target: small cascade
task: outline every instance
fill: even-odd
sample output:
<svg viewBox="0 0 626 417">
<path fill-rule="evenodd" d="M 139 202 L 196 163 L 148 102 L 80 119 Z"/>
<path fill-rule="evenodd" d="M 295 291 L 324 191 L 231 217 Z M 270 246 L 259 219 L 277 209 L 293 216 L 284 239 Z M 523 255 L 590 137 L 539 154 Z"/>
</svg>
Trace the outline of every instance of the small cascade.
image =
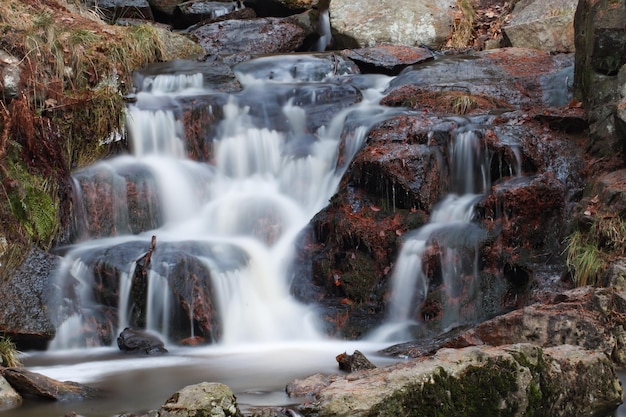
<svg viewBox="0 0 626 417">
<path fill-rule="evenodd" d="M 88 194 L 82 185 L 80 195 L 87 214 L 117 212 L 127 213 L 126 227 L 91 225 L 81 234 L 88 238 L 67 254 L 59 274 L 64 317 L 72 318 L 58 325 L 72 335 L 72 346 L 60 335 L 52 346 L 59 349 L 94 345 L 112 343 L 117 333 L 129 325 L 157 332 L 171 342 L 196 336 L 224 343 L 233 343 L 290 340 L 316 340 L 321 337 L 314 309 L 297 301 L 290 293 L 290 274 L 297 236 L 315 214 L 327 204 L 354 154 L 362 147 L 369 127 L 395 111 L 362 100 L 362 96 L 379 97 L 371 92 L 363 95 L 353 87 L 324 83 L 322 77 L 312 81 L 305 68 L 290 79 L 282 87 L 243 72 L 239 78 L 250 83 L 242 93 L 229 95 L 212 130 L 216 136 L 205 138 L 212 148 L 212 161 L 192 161 L 186 155 L 182 112 L 177 97 L 188 97 L 201 90 L 204 96 L 215 93 L 201 86 L 202 75 L 156 75 L 144 78 L 136 102 L 128 106 L 127 131 L 133 153 L 102 162 L 75 174 L 78 183 L 92 184 L 87 179 L 100 174 L 103 183 L 116 182 L 127 200 L 108 201 L 109 195 L 96 187 Z M 326 92 L 337 90 L 345 94 L 351 105 L 344 105 Z M 143 263 L 153 235 L 157 241 L 147 266 Z M 102 287 L 112 286 L 111 294 L 102 294 Z M 329 74 L 315 68 L 314 73 Z"/>
<path fill-rule="evenodd" d="M 478 258 L 479 246 L 486 233 L 474 222 L 474 205 L 491 189 L 489 170 L 493 157 L 481 139 L 484 128 L 470 126 L 458 127 L 448 145 L 448 163 L 450 179 L 450 192 L 434 207 L 428 224 L 411 233 L 406 237 L 395 265 L 391 279 L 392 285 L 386 324 L 371 334 L 372 340 L 408 340 L 422 334 L 421 329 L 424 323 L 437 315 L 442 326 L 439 331 L 476 320 L 481 313 L 463 308 L 462 300 L 475 300 L 478 294 Z M 439 295 L 440 304 L 436 306 L 426 306 L 430 288 L 434 285 L 443 287 L 443 293 Z M 513 155 L 518 155 L 517 163 L 510 175 L 521 173 L 519 154 L 514 151 Z"/>
<path fill-rule="evenodd" d="M 320 11 L 319 20 L 318 26 L 319 26 L 321 32 L 320 37 L 317 42 L 316 49 L 318 51 L 325 51 L 327 47 L 331 45 L 332 41 L 332 36 L 330 22 L 329 9 L 327 8 Z"/>
</svg>

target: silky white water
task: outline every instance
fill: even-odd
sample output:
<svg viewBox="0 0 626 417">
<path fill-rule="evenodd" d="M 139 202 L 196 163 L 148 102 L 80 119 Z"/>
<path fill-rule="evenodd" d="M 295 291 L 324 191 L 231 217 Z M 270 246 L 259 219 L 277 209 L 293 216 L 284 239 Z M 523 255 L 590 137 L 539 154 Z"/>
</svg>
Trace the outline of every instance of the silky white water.
<svg viewBox="0 0 626 417">
<path fill-rule="evenodd" d="M 392 112 L 365 99 L 358 104 L 337 112 L 330 122 L 309 133 L 306 111 L 289 100 L 281 107 L 287 129 L 279 130 L 261 124 L 249 105 L 240 103 L 241 96 L 231 95 L 222 109 L 223 116 L 216 129 L 216 137 L 206 139 L 212 143 L 214 158 L 206 163 L 187 159 L 181 117 L 175 97 L 201 92 L 202 77 L 197 75 L 163 75 L 144 80 L 136 102 L 128 107 L 126 128 L 133 153 L 102 162 L 86 170 L 95 174 L 104 171 L 119 184 L 119 194 L 124 195 L 126 186 L 124 174 L 139 166 L 150 175 L 158 194 L 158 207 L 149 211 L 157 211 L 161 217 L 159 228 L 136 234 L 129 230 L 127 201 L 115 202 L 115 210 L 120 213 L 112 228 L 121 236 L 83 242 L 66 256 L 59 275 L 62 288 L 70 280 L 78 280 L 84 290 L 78 297 L 81 311 L 93 309 L 89 288 L 96 284 L 81 259 L 87 249 L 104 248 L 132 239 L 145 240 L 147 250 L 151 236 L 156 236 L 157 247 L 165 242 L 189 241 L 206 242 L 219 251 L 220 244 L 234 247 L 245 254 L 245 263 L 223 268 L 224 254 L 199 257 L 211 272 L 211 283 L 221 320 L 222 335 L 215 342 L 231 344 L 323 339 L 315 309 L 296 300 L 290 293 L 290 270 L 294 257 L 295 239 L 316 213 L 326 205 L 336 189 L 348 163 L 339 163 L 340 140 L 343 160 L 349 162 L 362 145 L 369 126 Z M 150 271 L 148 283 L 146 329 L 159 333 L 170 343 L 169 312 L 172 301 L 165 272 Z M 135 264 L 133 259 L 120 276 L 117 333 L 128 326 L 131 308 L 130 290 Z M 50 346 L 56 350 L 93 345 L 93 340 L 80 340 L 81 324 L 74 313 Z M 267 82 L 243 75 L 248 95 L 267 94 Z M 346 117 L 363 119 L 364 124 L 342 139 Z M 294 155 L 291 150 L 293 139 L 309 136 L 305 154 Z M 190 317 L 188 336 L 194 337 L 193 323 Z M 315 90 L 308 96 L 315 102 Z"/>
</svg>

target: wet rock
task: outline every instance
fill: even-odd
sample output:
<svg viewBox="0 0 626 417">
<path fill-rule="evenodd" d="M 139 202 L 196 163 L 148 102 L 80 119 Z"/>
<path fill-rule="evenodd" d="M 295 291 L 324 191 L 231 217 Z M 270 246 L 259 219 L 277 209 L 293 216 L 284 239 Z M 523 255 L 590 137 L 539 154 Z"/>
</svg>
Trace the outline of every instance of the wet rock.
<svg viewBox="0 0 626 417">
<path fill-rule="evenodd" d="M 190 0 L 176 5 L 173 12 L 172 22 L 173 28 L 183 29 L 203 21 L 209 21 L 216 18 L 224 18 L 221 20 L 226 20 L 230 17 L 235 18 L 243 18 L 240 16 L 227 16 L 237 11 L 243 9 L 241 2 L 235 1 L 218 1 L 196 0 Z"/>
<path fill-rule="evenodd" d="M 300 13 L 286 17 L 285 20 L 294 24 L 300 27 L 304 30 L 305 39 L 298 51 L 325 51 L 329 41 L 330 41 L 329 27 L 325 27 L 322 16 L 320 16 L 320 11 L 314 8 L 312 9 L 308 9 Z"/>
<path fill-rule="evenodd" d="M 185 131 L 185 147 L 190 158 L 196 161 L 201 161 L 206 162 L 213 161 L 214 156 L 214 147 L 211 139 L 218 136 L 219 123 L 224 118 L 224 106 L 228 101 L 228 97 L 224 95 L 211 94 L 209 95 L 180 97 L 179 102 L 183 116 Z"/>
<path fill-rule="evenodd" d="M 623 294 L 611 288 L 580 287 L 557 294 L 552 300 L 542 304 L 538 303 L 507 313 L 486 321 L 446 342 L 445 347 L 460 347 L 486 344 L 492 346 L 515 343 L 532 343 L 538 346 L 547 347 L 562 345 L 571 345 L 605 354 L 618 364 L 623 365 L 626 351 L 624 340 L 626 301 Z"/>
<path fill-rule="evenodd" d="M 513 47 L 527 48 L 541 50 L 547 52 L 571 53 L 575 51 L 574 42 L 574 15 L 578 2 L 577 0 L 565 0 L 531 1 L 516 2 L 511 21 L 502 28 Z"/>
<path fill-rule="evenodd" d="M 626 65 L 623 65 L 618 75 L 617 80 L 618 88 L 620 92 L 620 97 L 621 99 L 617 105 L 615 113 L 615 122 L 616 132 L 618 143 L 626 143 Z"/>
<path fill-rule="evenodd" d="M 73 401 L 97 397 L 101 394 L 97 389 L 77 383 L 68 381 L 64 382 L 58 381 L 38 373 L 32 372 L 22 368 L 2 368 L 0 373 L 16 391 L 25 397 L 36 397 L 44 399 L 60 401 Z"/>
<path fill-rule="evenodd" d="M 366 369 L 373 369 L 377 367 L 374 364 L 370 362 L 364 354 L 358 350 L 355 350 L 353 354 L 349 355 L 345 352 L 341 354 L 337 355 L 336 359 L 338 363 L 339 369 L 348 372 L 353 372 Z"/>
<path fill-rule="evenodd" d="M 626 62 L 626 34 L 622 23 L 626 20 L 626 5 L 622 2 L 614 2 L 609 0 L 595 1 L 586 0 L 579 2 L 575 15 L 576 67 L 574 80 L 577 98 L 583 103 L 589 117 L 593 153 L 600 156 L 613 156 L 616 151 L 623 151 L 626 142 L 617 130 L 615 114 L 620 100 L 618 72 Z"/>
<path fill-rule="evenodd" d="M 456 2 L 448 0 L 435 2 L 431 0 L 404 2 L 389 0 L 333 0 L 329 7 L 332 28 L 335 32 L 333 36 L 336 48 L 349 48 L 372 47 L 379 43 L 387 42 L 397 45 L 416 46 L 427 45 L 434 49 L 439 49 L 450 37 L 453 25 L 452 9 Z"/>
<path fill-rule="evenodd" d="M 162 221 L 158 191 L 155 180 L 148 167 L 139 165 L 125 167 L 118 171 L 106 164 L 97 164 L 74 174 L 75 183 L 80 187 L 76 207 L 76 233 L 79 238 L 89 237 L 93 238 L 138 233 L 156 228 Z M 128 210 L 122 210 L 123 203 L 128 203 Z"/>
<path fill-rule="evenodd" d="M 175 23 L 173 24 L 186 27 L 184 33 L 186 33 L 194 30 L 201 26 L 208 24 L 220 22 L 228 20 L 240 20 L 253 19 L 258 17 L 254 10 L 248 7 L 243 7 L 235 10 L 229 13 L 219 16 L 211 18 L 203 19 L 196 23 L 189 26 L 184 26 L 186 25 L 184 16 L 182 16 L 178 19 L 182 18 L 182 23 Z"/>
<path fill-rule="evenodd" d="M 160 17 L 163 20 L 167 20 L 168 17 L 172 16 L 175 8 L 178 4 L 183 2 L 186 0 L 148 0 L 151 7 L 154 11 L 156 16 Z"/>
<path fill-rule="evenodd" d="M 328 125 L 337 112 L 362 100 L 362 93 L 350 84 L 325 83 L 265 84 L 257 84 L 249 86 L 237 96 L 239 106 L 248 106 L 250 115 L 255 126 L 261 126 L 281 132 L 289 132 L 296 141 L 310 132 L 314 132 L 322 126 Z M 304 126 L 294 125 L 290 119 L 285 116 L 285 106 L 287 102 L 304 109 Z"/>
<path fill-rule="evenodd" d="M 159 337 L 152 333 L 136 329 L 126 328 L 120 333 L 117 339 L 117 343 L 120 350 L 131 353 L 141 353 L 149 355 L 157 355 L 167 353 L 167 350 Z"/>
<path fill-rule="evenodd" d="M 54 337 L 55 327 L 50 318 L 54 304 L 51 304 L 50 295 L 53 291 L 55 270 L 60 265 L 60 258 L 33 247 L 22 264 L 12 274 L 10 279 L 0 281 L 0 292 L 5 303 L 0 311 L 0 326 L 3 334 L 10 336 L 20 350 L 45 349 L 48 341 Z"/>
<path fill-rule="evenodd" d="M 385 44 L 379 44 L 373 47 L 345 50 L 341 52 L 344 56 L 356 62 L 364 73 L 372 72 L 393 75 L 397 75 L 400 71 L 408 66 L 433 59 L 433 55 L 429 49 L 399 45 Z"/>
<path fill-rule="evenodd" d="M 133 18 L 146 20 L 150 21 L 155 20 L 148 0 L 88 0 L 86 2 L 88 7 L 90 7 L 97 11 L 110 23 L 114 23 L 119 19 L 124 19 Z"/>
<path fill-rule="evenodd" d="M 19 393 L 11 386 L 5 378 L 0 375 L 0 412 L 6 410 L 10 409 L 15 408 L 21 405 L 23 400 Z"/>
<path fill-rule="evenodd" d="M 393 264 L 399 237 L 409 229 L 420 227 L 427 220 L 424 212 L 397 208 L 394 212 L 391 202 L 354 185 L 345 185 L 333 198 L 328 206 L 312 219 L 310 233 L 303 241 L 300 264 L 304 266 L 310 265 L 314 286 L 309 293 L 301 296 L 308 301 L 313 301 L 322 306 L 329 333 L 351 338 L 358 338 L 381 322 L 384 307 L 383 296 Z M 302 294 L 306 288 L 303 283 L 298 281 L 299 288 L 295 291 Z"/>
<path fill-rule="evenodd" d="M 170 337 L 177 339 L 183 339 L 188 337 L 192 334 L 208 342 L 219 340 L 222 332 L 222 319 L 218 313 L 217 301 L 214 294 L 210 271 L 206 264 L 197 258 L 185 252 L 184 248 L 172 249 L 158 255 L 160 259 L 166 259 L 169 267 L 168 283 L 171 289 L 177 308 L 173 309 L 172 319 L 176 325 L 172 328 Z M 224 250 L 223 257 L 227 257 L 229 252 Z M 229 253 L 236 257 L 241 254 Z"/>
<path fill-rule="evenodd" d="M 181 86 L 174 81 L 185 76 L 190 77 L 200 73 L 202 80 L 202 87 L 222 92 L 235 92 L 240 91 L 242 87 L 230 67 L 222 62 L 218 61 L 210 61 L 202 62 L 190 60 L 171 60 L 167 62 L 157 63 L 152 63 L 137 71 L 134 76 L 134 84 L 139 91 L 153 91 L 153 89 L 159 89 L 167 92 L 167 82 L 171 83 L 171 91 Z M 155 85 L 157 77 L 161 77 L 160 85 Z"/>
<path fill-rule="evenodd" d="M 250 55 L 292 52 L 296 51 L 302 46 L 305 36 L 304 29 L 284 19 L 276 18 L 261 18 L 246 20 L 232 20 L 204 25 L 191 31 L 208 55 L 215 56 L 231 55 L 228 62 L 234 64 L 249 59 Z"/>
<path fill-rule="evenodd" d="M 389 83 L 386 93 L 393 94 L 395 90 L 412 86 L 418 87 L 418 92 L 439 92 L 443 93 L 458 92 L 466 96 L 460 105 L 470 106 L 474 97 L 494 100 L 493 108 L 504 107 L 527 108 L 535 106 L 542 107 L 546 105 L 559 106 L 565 105 L 571 100 L 572 94 L 569 83 L 573 69 L 573 55 L 551 56 L 541 51 L 517 48 L 506 48 L 479 52 L 463 56 L 445 57 L 419 64 L 405 70 Z M 457 111 L 456 114 L 465 114 Z M 480 108 L 480 103 L 475 106 Z"/>
<path fill-rule="evenodd" d="M 302 391 L 301 386 L 316 387 L 308 394 L 314 398 L 301 406 L 301 411 L 321 416 L 393 416 L 404 410 L 419 410 L 427 416 L 437 412 L 447 415 L 459 415 L 469 408 L 482 415 L 521 416 L 536 413 L 563 417 L 581 413 L 593 415 L 609 412 L 621 403 L 622 389 L 611 362 L 604 354 L 571 346 L 560 346 L 544 350 L 529 343 L 496 347 L 472 347 L 461 349 L 443 349 L 433 356 L 339 377 L 334 376 L 323 379 L 316 375 L 314 384 L 308 379 L 292 381 L 286 388 L 289 396 Z"/>
<path fill-rule="evenodd" d="M 616 75 L 619 70 L 626 62 L 626 36 L 623 25 L 626 20 L 626 5 L 622 2 L 616 2 L 608 0 L 595 1 L 585 0 L 580 2 L 576 11 L 575 21 L 576 31 L 582 36 L 577 36 L 576 52 L 577 74 L 582 77 L 578 81 L 586 80 L 583 72 L 595 72 L 607 75 Z M 592 89 L 594 87 L 587 83 L 577 84 L 579 87 Z"/>
<path fill-rule="evenodd" d="M 170 397 L 164 404 L 159 411 L 159 417 L 175 417 L 208 416 L 241 417 L 243 416 L 237 405 L 236 398 L 229 387 L 223 384 L 216 383 L 203 382 L 199 384 L 187 386 Z"/>
<path fill-rule="evenodd" d="M 173 242 L 161 241 L 154 250 L 150 269 L 161 277 L 167 275 L 169 282 L 160 282 L 162 291 L 171 294 L 173 302 L 170 308 L 167 326 L 172 332 L 167 336 L 175 340 L 184 339 L 193 334 L 208 341 L 216 340 L 220 334 L 219 319 L 217 315 L 211 282 L 211 272 L 201 259 L 210 258 L 216 267 L 223 271 L 240 268 L 248 258 L 238 249 L 225 245 L 214 246 L 206 243 L 192 242 Z M 92 346 L 108 345 L 114 342 L 116 335 L 112 333 L 118 322 L 118 307 L 120 296 L 120 283 L 127 279 L 132 265 L 145 254 L 150 244 L 144 241 L 131 241 L 108 247 L 93 248 L 71 256 L 90 272 L 87 276 L 91 290 L 86 294 L 80 291 L 81 284 L 67 271 L 62 275 L 56 309 L 55 322 L 61 324 L 67 317 L 78 314 L 83 315 L 83 338 Z M 135 327 L 143 327 L 146 312 L 140 308 L 146 305 L 148 294 L 138 288 L 130 291 L 134 298 L 129 299 L 128 324 Z M 93 308 L 78 311 L 77 306 L 82 303 L 94 303 Z"/>
<path fill-rule="evenodd" d="M 493 245 L 493 250 L 499 252 L 505 259 L 517 258 L 520 265 L 530 261 L 529 257 L 531 248 L 535 253 L 560 253 L 562 246 L 562 238 L 565 228 L 564 217 L 566 201 L 565 197 L 566 187 L 550 173 L 532 176 L 516 178 L 497 184 L 493 188 L 493 192 L 477 205 L 477 209 L 481 218 L 488 229 L 499 233 L 497 242 Z M 525 255 L 525 250 L 530 252 Z"/>
<path fill-rule="evenodd" d="M 391 209 L 423 210 L 430 212 L 432 208 L 443 196 L 449 185 L 444 175 L 445 171 L 441 149 L 423 144 L 395 143 L 373 143 L 369 146 L 354 159 L 351 172 L 354 184 L 368 191 L 373 195 L 388 196 L 387 204 L 391 203 Z M 381 130 L 380 126 L 374 133 L 379 134 Z M 384 123 L 388 126 L 392 121 Z"/>
<path fill-rule="evenodd" d="M 322 82 L 336 77 L 361 73 L 359 69 L 352 60 L 346 58 L 340 54 L 331 52 L 327 53 L 276 55 L 256 58 L 240 63 L 234 67 L 233 71 L 241 77 L 259 80 L 282 82 Z"/>
<path fill-rule="evenodd" d="M 596 196 L 597 202 L 604 209 L 626 220 L 626 170 L 621 169 L 615 171 L 609 172 L 598 177 L 595 181 L 592 188 L 591 195 Z"/>
</svg>

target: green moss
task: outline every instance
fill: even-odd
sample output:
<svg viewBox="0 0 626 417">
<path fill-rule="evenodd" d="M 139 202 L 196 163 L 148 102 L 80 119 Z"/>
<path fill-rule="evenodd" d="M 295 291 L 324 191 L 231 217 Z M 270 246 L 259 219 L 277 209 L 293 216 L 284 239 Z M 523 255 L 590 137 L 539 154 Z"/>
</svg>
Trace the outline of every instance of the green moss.
<svg viewBox="0 0 626 417">
<path fill-rule="evenodd" d="M 368 415 L 373 417 L 394 416 L 431 417 L 486 417 L 509 417 L 519 411 L 519 405 L 507 403 L 507 398 L 518 391 L 518 386 L 516 377 L 517 364 L 503 360 L 489 360 L 486 366 L 469 366 L 462 375 L 454 377 L 442 369 L 435 373 L 431 382 L 409 386 L 372 409 Z"/>
<path fill-rule="evenodd" d="M 56 232 L 58 224 L 58 217 L 59 203 L 56 185 L 51 181 L 32 174 L 20 163 L 15 163 L 9 166 L 10 178 L 13 178 L 12 187 L 5 190 L 10 209 L 13 216 L 25 230 L 30 240 L 39 244 L 44 248 L 49 248 Z"/>
<path fill-rule="evenodd" d="M 360 302 L 369 301 L 370 296 L 373 292 L 379 277 L 376 272 L 378 268 L 376 264 L 372 258 L 366 254 L 360 251 L 356 251 L 346 254 L 346 266 L 345 271 L 340 278 L 340 284 L 349 298 L 355 301 Z"/>
<path fill-rule="evenodd" d="M 520 365 L 530 370 L 533 378 L 527 389 L 528 406 L 524 416 L 528 417 L 551 417 L 551 405 L 554 399 L 558 397 L 559 393 L 559 387 L 549 380 L 549 365 L 544 358 L 541 349 L 537 348 L 537 357 L 530 359 L 524 351 L 511 352 L 511 354 Z"/>
</svg>

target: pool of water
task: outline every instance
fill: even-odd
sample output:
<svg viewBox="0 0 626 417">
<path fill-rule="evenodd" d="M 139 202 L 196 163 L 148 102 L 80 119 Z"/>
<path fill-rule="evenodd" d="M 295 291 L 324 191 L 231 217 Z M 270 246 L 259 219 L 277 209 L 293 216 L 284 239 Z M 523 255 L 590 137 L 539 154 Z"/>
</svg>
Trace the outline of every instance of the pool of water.
<svg viewBox="0 0 626 417">
<path fill-rule="evenodd" d="M 251 407 L 296 405 L 297 401 L 288 397 L 285 392 L 285 386 L 290 380 L 307 376 L 320 372 L 339 372 L 335 356 L 344 352 L 352 354 L 355 349 L 359 350 L 378 366 L 389 364 L 396 360 L 377 355 L 376 351 L 387 346 L 361 342 L 293 343 L 253 345 L 230 347 L 225 346 L 213 347 L 173 348 L 168 354 L 160 356 L 135 356 L 122 353 L 116 348 L 106 348 L 27 354 L 24 359 L 25 365 L 31 370 L 62 381 L 73 381 L 85 384 L 102 390 L 102 398 L 77 402 L 57 402 L 26 400 L 22 407 L 0 412 L 0 417 L 59 417 L 71 412 L 86 417 L 110 417 L 126 412 L 137 412 L 157 409 L 174 393 L 185 386 L 203 382 L 220 382 L 230 386 L 237 397 L 240 408 L 244 412 Z"/>
</svg>

